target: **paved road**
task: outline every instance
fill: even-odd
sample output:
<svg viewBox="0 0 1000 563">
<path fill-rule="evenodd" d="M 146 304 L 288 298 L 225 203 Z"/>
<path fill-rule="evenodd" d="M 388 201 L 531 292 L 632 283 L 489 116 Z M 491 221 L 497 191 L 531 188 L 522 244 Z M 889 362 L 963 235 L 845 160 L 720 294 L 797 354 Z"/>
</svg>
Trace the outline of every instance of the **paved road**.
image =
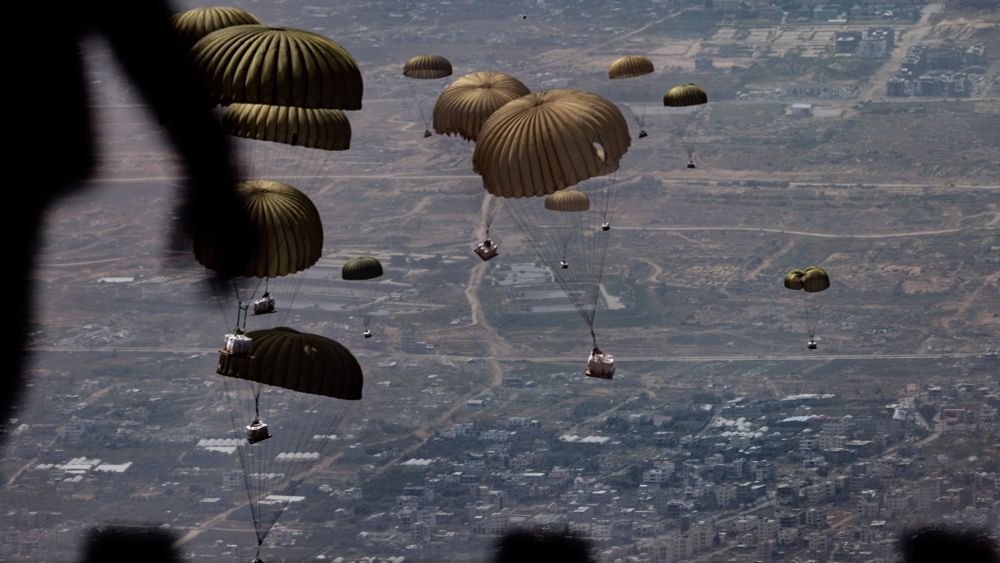
<svg viewBox="0 0 1000 563">
<path fill-rule="evenodd" d="M 822 238 L 853 239 L 873 239 L 928 236 L 947 234 L 952 234 L 969 230 L 991 230 L 1000 233 L 1000 229 L 987 227 L 956 228 L 918 231 L 890 233 L 858 234 L 842 234 L 811 232 L 781 229 L 756 227 L 728 227 L 722 226 L 704 227 L 682 226 L 675 227 L 641 226 L 624 226 L 614 225 L 614 230 L 683 232 L 692 231 L 743 231 L 782 234 L 807 237 Z"/>
<path fill-rule="evenodd" d="M 789 181 L 787 189 L 802 188 L 847 189 L 911 189 L 922 190 L 927 189 L 952 191 L 959 190 L 1000 190 L 1000 184 L 965 184 L 945 185 L 941 182 L 935 183 L 830 183 Z M 291 175 L 285 176 L 269 176 L 276 180 L 317 179 L 367 179 L 390 180 L 481 180 L 481 176 L 474 174 L 437 174 L 383 173 L 374 172 L 369 174 L 329 174 L 314 176 Z M 186 178 L 179 176 L 147 176 L 143 177 L 124 177 L 94 178 L 87 181 L 94 184 L 137 184 L 171 182 L 184 182 Z M 619 183 L 641 175 L 665 176 L 669 173 L 665 171 L 639 171 L 632 175 L 621 174 Z M 657 178 L 667 185 L 686 186 L 695 189 L 689 180 L 665 178 Z M 729 177 L 716 178 L 710 177 L 699 177 L 698 182 L 734 181 Z M 745 181 L 785 181 L 780 178 L 746 178 Z M 718 188 L 733 188 L 744 189 L 748 186 L 718 186 Z"/>
</svg>

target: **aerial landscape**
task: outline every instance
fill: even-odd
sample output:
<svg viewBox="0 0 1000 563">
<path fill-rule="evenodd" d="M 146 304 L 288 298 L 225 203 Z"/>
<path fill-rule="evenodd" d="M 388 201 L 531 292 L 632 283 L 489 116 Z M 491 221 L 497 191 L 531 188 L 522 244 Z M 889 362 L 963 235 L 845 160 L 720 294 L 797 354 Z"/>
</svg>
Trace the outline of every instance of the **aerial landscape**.
<svg viewBox="0 0 1000 563">
<path fill-rule="evenodd" d="M 488 561 L 496 539 L 518 528 L 572 533 L 588 541 L 595 561 L 629 563 L 720 562 L 894 562 L 902 531 L 927 525 L 979 531 L 1000 542 L 1000 6 L 991 0 L 782 0 L 576 0 L 307 2 L 233 1 L 268 25 L 322 34 L 349 50 L 364 80 L 363 106 L 347 110 L 349 150 L 323 150 L 243 138 L 233 139 L 241 178 L 273 180 L 299 189 L 322 221 L 313 258 L 286 273 L 250 274 L 232 288 L 212 285 L 209 251 L 175 246 L 168 237 L 183 173 L 164 131 L 100 38 L 87 39 L 83 49 L 99 154 L 96 175 L 49 214 L 34 274 L 35 301 L 26 394 L 0 427 L 0 560 L 75 561 L 88 532 L 106 526 L 147 526 L 170 532 L 183 559 L 242 561 Z M 495 124 L 487 120 L 476 142 L 441 133 L 436 101 L 448 84 L 477 70 L 510 74 L 530 90 L 580 89 L 621 110 L 628 143 L 593 142 L 602 170 L 575 186 L 548 193 L 589 193 L 581 213 L 550 213 L 550 199 L 500 196 L 519 179 L 490 184 Z M 358 370 L 349 395 L 248 381 L 229 347 L 237 310 L 263 291 L 274 295 L 276 312 L 245 318 L 259 363 L 265 338 L 306 339 Z M 424 81 L 404 76 L 404 63 L 419 54 L 447 57 L 449 74 Z M 609 64 L 628 55 L 643 55 L 655 69 L 641 76 L 609 80 Z M 690 84 L 707 94 L 707 104 L 668 105 L 668 89 Z M 825 285 L 792 287 L 785 274 L 820 266 Z M 273 436 L 253 444 L 244 427 L 263 420 Z M 483 261 L 474 252 L 485 238 L 496 243 L 499 255 Z M 600 349 L 615 359 L 607 379 L 593 359 Z M 211 5 L 185 0 L 176 11 Z"/>
</svg>

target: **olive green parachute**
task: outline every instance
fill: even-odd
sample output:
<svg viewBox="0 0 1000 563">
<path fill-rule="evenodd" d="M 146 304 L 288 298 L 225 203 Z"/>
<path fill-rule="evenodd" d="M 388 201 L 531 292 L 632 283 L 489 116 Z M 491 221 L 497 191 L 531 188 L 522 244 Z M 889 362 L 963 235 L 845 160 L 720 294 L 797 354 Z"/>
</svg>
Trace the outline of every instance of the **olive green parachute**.
<svg viewBox="0 0 1000 563">
<path fill-rule="evenodd" d="M 563 190 L 547 195 L 544 199 L 544 206 L 547 210 L 562 212 L 583 212 L 590 209 L 590 200 L 586 194 L 576 190 L 568 189 Z"/>
<path fill-rule="evenodd" d="M 530 93 L 529 89 L 517 79 L 509 75 L 496 72 L 476 72 L 457 79 L 447 86 L 438 98 L 433 111 L 433 128 L 439 134 L 456 134 L 467 140 L 476 140 L 485 121 L 498 109 L 507 103 Z"/>
<path fill-rule="evenodd" d="M 688 83 L 683 85 L 677 86 L 672 88 L 666 92 L 663 98 L 663 105 L 671 107 L 684 107 L 705 104 L 708 102 L 707 95 L 705 91 L 693 83 Z"/>
<path fill-rule="evenodd" d="M 405 63 L 403 73 L 407 77 L 417 79 L 437 79 L 446 77 L 452 75 L 452 65 L 448 59 L 439 55 L 419 55 L 411 58 Z"/>
<path fill-rule="evenodd" d="M 223 117 L 223 126 L 227 133 L 243 138 L 259 140 L 331 151 L 347 150 L 350 146 L 352 130 L 346 115 L 342 110 L 301 108 L 295 107 L 235 103 L 226 107 Z"/>
<path fill-rule="evenodd" d="M 362 109 L 363 82 L 357 63 L 348 51 L 331 39 L 304 30 L 256 25 L 240 25 L 217 30 L 199 40 L 192 48 L 193 64 L 210 83 L 213 101 L 224 105 L 232 103 L 252 103 L 282 106 L 352 110 Z"/>
<path fill-rule="evenodd" d="M 605 175 L 618 169 L 620 159 L 631 144 L 628 126 L 621 112 L 613 103 L 593 93 L 570 89 L 556 89 L 531 94 L 510 102 L 491 115 L 484 124 L 473 155 L 473 167 L 482 176 L 485 189 L 496 197 L 512 198 L 545 196 L 592 177 Z"/>
<path fill-rule="evenodd" d="M 806 272 L 800 269 L 792 269 L 784 278 L 784 285 L 787 289 L 794 290 L 799 290 L 803 289 L 802 278 Z"/>
<path fill-rule="evenodd" d="M 342 279 L 352 281 L 369 280 L 383 276 L 383 268 L 380 262 L 376 258 L 369 256 L 360 256 L 351 259 L 346 262 L 342 269 Z"/>
<path fill-rule="evenodd" d="M 170 19 L 175 30 L 182 39 L 185 46 L 189 47 L 205 36 L 217 30 L 231 26 L 251 24 L 261 24 L 260 20 L 253 14 L 243 9 L 232 7 L 210 7 L 206 8 L 195 8 L 175 15 Z"/>
<path fill-rule="evenodd" d="M 626 56 L 615 60 L 610 66 L 608 70 L 608 75 L 610 79 L 626 79 L 646 75 L 654 72 L 654 67 L 652 61 L 644 56 Z"/>
<path fill-rule="evenodd" d="M 807 292 L 812 293 L 823 291 L 830 287 L 830 280 L 828 275 L 823 269 L 816 266 L 810 266 L 804 270 L 804 274 L 802 278 L 803 289 Z"/>
<path fill-rule="evenodd" d="M 238 184 L 237 191 L 242 203 L 242 211 L 247 217 L 255 233 L 255 253 L 244 263 L 236 266 L 236 271 L 224 271 L 223 266 L 226 262 L 222 259 L 227 250 L 206 231 L 196 230 L 193 239 L 194 253 L 197 260 L 207 268 L 225 275 L 264 278 L 285 276 L 311 267 L 321 256 L 323 241 L 323 230 L 319 214 L 314 204 L 304 193 L 289 185 L 269 180 L 248 180 Z"/>
<path fill-rule="evenodd" d="M 804 290 L 808 293 L 816 293 L 826 290 L 830 285 L 829 275 L 821 268 L 816 266 L 811 266 L 804 269 L 795 269 L 786 274 L 784 281 L 785 287 L 792 290 Z M 815 335 L 819 313 L 819 309 L 812 300 L 812 307 L 806 302 L 817 298 L 808 298 L 803 301 L 806 326 L 809 338 L 808 349 L 816 349 Z"/>
<path fill-rule="evenodd" d="M 358 400 L 362 399 L 363 377 L 361 368 L 357 360 L 349 350 L 338 342 L 322 336 L 300 332 L 285 326 L 248 332 L 253 342 L 253 355 L 247 370 L 247 362 L 239 362 L 236 356 L 229 365 L 221 366 L 219 372 L 227 376 L 244 379 L 265 385 L 280 387 L 299 392 L 348 400 Z M 224 355 L 221 361 L 226 364 L 230 359 Z"/>
<path fill-rule="evenodd" d="M 221 376 L 235 439 L 242 441 L 250 438 L 247 425 L 264 425 L 267 439 L 243 443 L 237 450 L 259 549 L 287 508 L 305 474 L 333 461 L 329 456 L 337 446 L 337 435 L 343 432 L 342 422 L 361 405 L 364 377 L 358 361 L 346 347 L 328 338 L 283 327 L 248 332 L 252 342 L 252 356 L 221 354 L 217 371 Z"/>
</svg>

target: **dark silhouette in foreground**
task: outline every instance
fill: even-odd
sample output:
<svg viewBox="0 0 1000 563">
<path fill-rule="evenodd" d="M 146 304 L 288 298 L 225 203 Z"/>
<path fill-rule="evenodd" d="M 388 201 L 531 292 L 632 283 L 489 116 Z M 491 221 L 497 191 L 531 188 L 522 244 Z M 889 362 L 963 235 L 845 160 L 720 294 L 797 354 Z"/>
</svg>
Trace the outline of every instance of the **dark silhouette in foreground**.
<svg viewBox="0 0 1000 563">
<path fill-rule="evenodd" d="M 9 256 L 11 288 L 7 318 L 11 321 L 14 337 L 6 340 L 5 361 L 0 378 L 0 422 L 6 422 L 24 384 L 27 336 L 32 310 L 31 276 L 48 210 L 57 200 L 74 191 L 91 174 L 95 160 L 92 122 L 81 54 L 81 40 L 90 34 L 104 36 L 128 78 L 154 111 L 180 156 L 187 177 L 170 246 L 182 249 L 196 226 L 205 225 L 234 252 L 230 258 L 237 264 L 252 251 L 241 236 L 245 219 L 239 214 L 225 211 L 239 209 L 235 191 L 235 175 L 223 129 L 211 112 L 207 88 L 189 64 L 184 47 L 170 25 L 171 10 L 165 0 L 96 0 L 92 2 L 57 1 L 21 4 L 13 7 L 15 21 L 43 23 L 14 58 L 15 68 L 9 72 L 11 93 L 22 100 L 12 100 L 7 125 L 13 153 L 6 159 L 20 185 L 10 187 L 16 191 L 15 209 L 8 223 L 14 241 Z"/>
<path fill-rule="evenodd" d="M 935 527 L 924 527 L 905 531 L 900 538 L 899 545 L 903 563 L 940 563 L 947 562 L 978 563 L 999 563 L 1000 559 L 995 541 L 984 531 L 972 531 Z"/>
<path fill-rule="evenodd" d="M 151 563 L 180 563 L 181 559 L 172 547 L 177 538 L 171 533 L 155 527 L 124 525 L 94 528 L 88 534 L 83 547 L 84 555 L 81 563 L 132 563 L 136 562 Z"/>
<path fill-rule="evenodd" d="M 593 563 L 594 559 L 590 556 L 590 543 L 579 537 L 569 533 L 560 533 L 544 531 L 522 530 L 516 530 L 505 535 L 498 539 L 495 545 L 495 552 L 491 563 Z"/>
</svg>

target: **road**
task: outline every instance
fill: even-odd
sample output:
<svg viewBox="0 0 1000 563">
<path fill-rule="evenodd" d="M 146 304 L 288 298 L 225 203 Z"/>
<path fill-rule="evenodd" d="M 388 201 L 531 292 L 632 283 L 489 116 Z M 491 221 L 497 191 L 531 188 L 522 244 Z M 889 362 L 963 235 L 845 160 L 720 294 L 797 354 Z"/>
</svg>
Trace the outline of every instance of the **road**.
<svg viewBox="0 0 1000 563">
<path fill-rule="evenodd" d="M 491 356 L 482 358 L 489 367 L 490 380 L 487 385 L 473 391 L 433 419 L 426 422 L 411 433 L 419 440 L 377 469 L 375 474 L 380 475 L 416 451 L 435 435 L 431 430 L 437 428 L 445 428 L 454 422 L 459 412 L 463 411 L 467 401 L 484 397 L 494 389 L 502 386 L 504 370 L 500 360 L 512 357 L 511 347 L 499 334 L 485 314 L 478 294 L 490 262 L 482 262 L 470 271 L 464 293 L 470 308 L 471 325 L 480 327 L 482 346 Z M 490 201 L 484 197 L 481 207 L 481 224 L 486 224 L 486 218 L 490 211 Z M 469 245 L 471 246 L 480 240 L 479 232 L 475 234 Z"/>
<path fill-rule="evenodd" d="M 1000 233 L 1000 229 L 996 228 L 986 227 L 956 228 L 890 233 L 860 234 L 836 234 L 757 227 L 729 227 L 719 226 L 705 227 L 683 226 L 672 227 L 642 226 L 624 226 L 614 225 L 614 230 L 683 232 L 696 231 L 742 231 L 780 234 L 807 237 L 841 239 L 879 239 L 905 237 L 914 237 L 953 234 L 970 230 L 992 230 Z"/>
<path fill-rule="evenodd" d="M 930 189 L 951 191 L 960 190 L 1000 190 L 1000 184 L 974 184 L 912 183 L 830 183 L 790 181 L 785 189 L 806 188 L 839 189 L 887 189 L 920 190 Z M 481 180 L 481 176 L 473 174 L 430 174 L 384 173 L 373 172 L 369 174 L 328 174 L 316 176 L 268 176 L 276 180 L 315 179 L 338 180 L 363 179 L 386 180 Z M 142 184 L 167 182 L 180 183 L 186 181 L 183 176 L 166 176 L 124 177 L 95 178 L 88 181 L 93 184 Z M 699 189 L 691 186 L 691 181 L 666 177 L 670 172 L 652 173 L 646 171 L 633 174 L 620 173 L 619 183 L 644 175 L 651 175 L 656 177 L 666 185 Z M 700 177 L 700 181 L 712 183 L 719 181 L 731 182 L 734 178 L 726 177 Z M 747 186 L 714 186 L 713 189 L 747 189 Z M 743 181 L 766 180 L 782 180 L 779 178 L 748 178 Z"/>
<path fill-rule="evenodd" d="M 622 356 L 627 362 L 673 362 L 684 363 L 739 362 L 814 361 L 905 360 L 968 359 L 995 357 L 998 353 L 957 352 L 953 353 L 833 354 L 778 354 L 690 355 L 646 355 Z M 217 354 L 219 349 L 212 347 L 128 347 L 101 346 L 97 347 L 37 345 L 28 348 L 28 352 L 45 353 L 108 353 L 133 354 Z M 483 356 L 436 354 L 411 354 L 394 352 L 385 356 L 389 358 L 422 359 L 426 360 L 460 362 L 472 361 L 530 363 L 580 363 L 580 354 L 552 356 Z"/>
</svg>

